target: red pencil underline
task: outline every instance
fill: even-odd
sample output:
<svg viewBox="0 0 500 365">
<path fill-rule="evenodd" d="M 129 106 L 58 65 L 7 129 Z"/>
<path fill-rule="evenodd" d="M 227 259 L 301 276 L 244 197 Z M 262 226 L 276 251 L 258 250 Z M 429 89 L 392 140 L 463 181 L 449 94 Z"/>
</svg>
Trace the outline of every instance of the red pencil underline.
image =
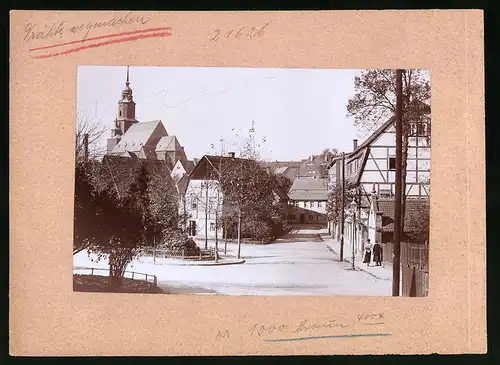
<svg viewBox="0 0 500 365">
<path fill-rule="evenodd" d="M 41 59 L 53 57 L 72 53 L 87 49 L 99 47 L 112 44 L 132 41 L 140 39 L 156 37 L 162 37 L 171 36 L 172 34 L 168 32 L 164 32 L 160 33 L 155 33 L 143 35 L 140 35 L 112 40 L 104 42 L 92 44 L 85 46 L 83 46 L 56 53 L 42 55 L 38 56 L 32 57 L 36 59 Z"/>
<path fill-rule="evenodd" d="M 87 42 L 92 40 L 96 40 L 101 39 L 114 37 L 128 35 L 132 34 L 150 32 L 164 30 L 171 30 L 171 27 L 161 27 L 157 28 L 153 28 L 138 30 L 127 32 L 118 33 L 95 37 L 79 40 L 51 45 L 34 48 L 29 50 L 30 52 L 38 50 L 53 48 L 73 44 Z"/>
</svg>

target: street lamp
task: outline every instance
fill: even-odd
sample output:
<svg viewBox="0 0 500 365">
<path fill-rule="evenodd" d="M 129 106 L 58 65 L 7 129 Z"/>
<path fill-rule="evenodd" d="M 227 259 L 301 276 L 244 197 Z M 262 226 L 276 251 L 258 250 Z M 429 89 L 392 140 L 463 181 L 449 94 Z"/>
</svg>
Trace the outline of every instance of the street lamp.
<svg viewBox="0 0 500 365">
<path fill-rule="evenodd" d="M 356 218 L 357 204 L 354 198 L 350 204 L 350 208 L 352 215 L 353 219 L 352 220 L 352 237 L 351 241 L 352 251 L 352 270 L 355 270 L 355 251 L 354 244 L 355 236 Z"/>
</svg>

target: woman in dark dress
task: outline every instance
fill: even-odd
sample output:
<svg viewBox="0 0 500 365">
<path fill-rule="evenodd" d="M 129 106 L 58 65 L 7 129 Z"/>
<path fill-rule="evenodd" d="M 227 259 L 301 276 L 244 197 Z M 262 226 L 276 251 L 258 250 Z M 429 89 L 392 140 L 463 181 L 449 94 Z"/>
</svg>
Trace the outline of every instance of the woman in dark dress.
<svg viewBox="0 0 500 365">
<path fill-rule="evenodd" d="M 366 246 L 365 244 L 365 249 L 363 263 L 366 263 L 368 267 L 369 266 L 371 259 L 372 244 L 370 243 L 370 239 L 368 239 L 367 242 Z"/>
<path fill-rule="evenodd" d="M 376 264 L 376 266 L 380 266 L 381 265 L 382 257 L 382 249 L 381 245 L 377 242 L 376 242 L 373 247 L 373 259 Z"/>
</svg>

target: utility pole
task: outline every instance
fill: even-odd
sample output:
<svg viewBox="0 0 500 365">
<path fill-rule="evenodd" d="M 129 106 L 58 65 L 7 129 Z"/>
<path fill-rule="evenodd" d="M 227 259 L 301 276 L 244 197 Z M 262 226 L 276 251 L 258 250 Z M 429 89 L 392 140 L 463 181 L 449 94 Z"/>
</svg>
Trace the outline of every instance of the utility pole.
<svg viewBox="0 0 500 365">
<path fill-rule="evenodd" d="M 399 296 L 400 290 L 400 257 L 401 235 L 401 223 L 402 219 L 401 215 L 402 191 L 402 70 L 397 68 L 396 73 L 396 153 L 395 186 L 394 229 L 393 260 L 393 275 L 392 296 Z"/>
<path fill-rule="evenodd" d="M 345 216 L 344 218 L 345 202 L 345 155 L 343 151 L 342 153 L 342 166 L 341 170 L 342 180 L 342 187 L 341 208 L 341 212 L 340 220 L 341 218 L 340 227 L 341 234 L 340 251 L 340 259 L 341 263 L 343 261 L 344 239 L 344 224 Z"/>
<path fill-rule="evenodd" d="M 84 161 L 86 162 L 88 161 L 89 153 L 89 134 L 85 132 L 83 140 L 84 154 Z"/>
<path fill-rule="evenodd" d="M 208 197 L 208 180 L 205 182 L 206 186 L 206 191 L 205 210 L 205 249 L 209 248 L 208 247 L 208 211 L 209 207 L 208 206 L 209 202 Z"/>
</svg>

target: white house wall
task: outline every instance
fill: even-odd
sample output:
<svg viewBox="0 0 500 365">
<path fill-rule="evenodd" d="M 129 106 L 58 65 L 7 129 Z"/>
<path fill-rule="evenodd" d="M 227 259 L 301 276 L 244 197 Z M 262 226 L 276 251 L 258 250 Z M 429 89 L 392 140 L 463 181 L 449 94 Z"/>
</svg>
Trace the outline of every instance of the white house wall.
<svg viewBox="0 0 500 365">
<path fill-rule="evenodd" d="M 190 180 L 185 194 L 186 202 L 186 210 L 188 217 L 187 221 L 189 226 L 189 221 L 194 221 L 196 224 L 196 237 L 205 237 L 205 225 L 207 225 L 207 234 L 208 238 L 215 238 L 215 230 L 214 228 L 217 214 L 221 215 L 223 194 L 219 190 L 219 185 L 217 181 L 211 180 Z M 219 228 L 217 234 L 220 239 L 222 235 L 222 228 Z M 219 198 L 217 198 L 217 192 L 219 191 Z M 217 199 L 219 199 L 219 203 L 217 205 Z M 208 183 L 208 192 L 206 187 Z"/>
<path fill-rule="evenodd" d="M 365 188 L 365 192 L 371 192 L 374 182 L 376 190 L 382 190 L 391 191 L 394 195 L 395 170 L 390 170 L 389 162 L 390 158 L 395 158 L 395 129 L 392 125 L 387 131 L 381 134 L 369 147 L 369 154 L 363 171 L 361 175 L 360 182 Z M 427 196 L 428 189 L 422 189 L 420 185 L 429 180 L 430 174 L 430 149 L 424 137 L 420 138 L 410 137 L 409 140 L 406 176 L 407 196 Z"/>
<path fill-rule="evenodd" d="M 326 208 L 327 202 L 326 200 L 324 201 L 312 201 L 313 205 L 311 208 L 311 201 L 293 201 L 295 202 L 297 207 L 303 208 L 309 210 L 323 214 L 326 214 Z M 318 206 L 318 202 L 319 202 L 321 206 L 319 208 Z"/>
</svg>

